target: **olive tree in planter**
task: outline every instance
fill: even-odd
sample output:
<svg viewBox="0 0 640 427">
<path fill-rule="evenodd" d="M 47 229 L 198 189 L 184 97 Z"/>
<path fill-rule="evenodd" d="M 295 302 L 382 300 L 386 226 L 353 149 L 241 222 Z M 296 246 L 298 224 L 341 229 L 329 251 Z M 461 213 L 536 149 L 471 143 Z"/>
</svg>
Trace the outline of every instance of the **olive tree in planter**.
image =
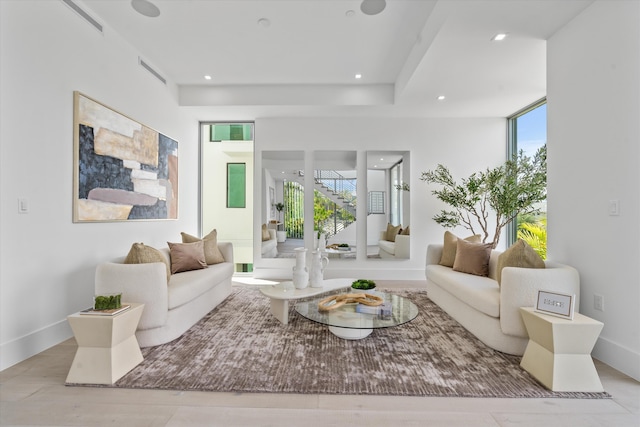
<svg viewBox="0 0 640 427">
<path fill-rule="evenodd" d="M 538 214 L 540 210 L 540 202 L 546 201 L 546 146 L 542 146 L 531 159 L 521 151 L 514 158 L 507 161 L 501 166 L 472 174 L 458 183 L 453 178 L 447 167 L 440 164 L 432 171 L 423 172 L 420 179 L 429 184 L 438 184 L 442 188 L 431 191 L 437 198 L 450 206 L 453 210 L 443 210 L 432 218 L 439 224 L 446 228 L 452 228 L 460 225 L 468 229 L 474 234 L 480 234 L 486 244 L 490 234 L 489 218 L 493 215 L 495 226 L 491 243 L 493 248 L 497 247 L 503 228 L 519 214 Z"/>
</svg>

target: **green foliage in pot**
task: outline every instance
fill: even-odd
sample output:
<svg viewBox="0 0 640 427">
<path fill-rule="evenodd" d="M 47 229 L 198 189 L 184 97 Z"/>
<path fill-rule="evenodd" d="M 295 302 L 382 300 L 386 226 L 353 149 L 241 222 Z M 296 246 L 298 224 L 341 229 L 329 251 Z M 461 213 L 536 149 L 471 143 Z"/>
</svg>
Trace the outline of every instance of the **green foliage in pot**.
<svg viewBox="0 0 640 427">
<path fill-rule="evenodd" d="M 517 156 L 498 167 L 474 173 L 458 182 L 452 176 L 448 168 L 440 164 L 432 171 L 423 172 L 420 179 L 429 184 L 438 184 L 442 188 L 431 191 L 437 198 L 450 206 L 453 210 L 443 210 L 432 218 L 439 224 L 446 228 L 462 226 L 468 229 L 474 234 L 481 234 L 486 243 L 492 231 L 493 237 L 490 243 L 496 248 L 503 228 L 519 214 L 536 214 L 540 212 L 540 202 L 546 200 L 546 146 L 542 146 L 531 159 L 520 150 Z M 490 217 L 493 213 L 495 228 L 490 230 Z"/>
<path fill-rule="evenodd" d="M 376 286 L 375 282 L 371 280 L 363 279 L 359 279 L 355 281 L 354 281 L 351 286 L 354 289 L 363 290 L 367 290 L 374 289 Z"/>
</svg>

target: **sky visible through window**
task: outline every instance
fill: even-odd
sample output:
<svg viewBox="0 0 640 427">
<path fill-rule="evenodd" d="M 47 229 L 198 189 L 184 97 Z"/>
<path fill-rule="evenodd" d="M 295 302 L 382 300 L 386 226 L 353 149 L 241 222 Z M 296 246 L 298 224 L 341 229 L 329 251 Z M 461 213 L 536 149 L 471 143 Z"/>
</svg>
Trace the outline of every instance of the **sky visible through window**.
<svg viewBox="0 0 640 427">
<path fill-rule="evenodd" d="M 517 118 L 517 133 L 516 137 L 517 145 L 517 151 L 523 150 L 526 156 L 532 157 L 538 149 L 546 143 L 547 135 L 547 108 L 546 103 Z"/>
</svg>

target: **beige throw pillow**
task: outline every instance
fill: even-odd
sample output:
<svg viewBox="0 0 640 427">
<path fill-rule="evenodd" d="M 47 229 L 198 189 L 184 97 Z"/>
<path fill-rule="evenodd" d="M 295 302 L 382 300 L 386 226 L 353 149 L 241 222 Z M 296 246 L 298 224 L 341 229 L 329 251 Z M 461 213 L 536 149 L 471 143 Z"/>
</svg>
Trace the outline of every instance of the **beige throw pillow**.
<svg viewBox="0 0 640 427">
<path fill-rule="evenodd" d="M 266 224 L 263 224 L 262 227 L 262 242 L 270 240 L 271 238 L 269 231 Z"/>
<path fill-rule="evenodd" d="M 402 225 L 394 226 L 389 223 L 388 223 L 385 235 L 385 240 L 392 242 L 395 242 L 396 237 L 401 230 L 401 226 Z"/>
<path fill-rule="evenodd" d="M 408 225 L 406 228 L 402 229 L 402 232 L 401 230 L 400 235 L 410 235 L 410 228 Z"/>
<path fill-rule="evenodd" d="M 167 273 L 167 281 L 171 274 L 170 266 L 166 258 L 159 250 L 141 243 L 134 243 L 131 248 L 124 261 L 124 264 L 137 264 L 161 262 L 165 264 Z"/>
<path fill-rule="evenodd" d="M 443 249 L 441 257 L 439 264 L 445 266 L 449 267 L 453 267 L 456 256 L 457 245 L 458 237 L 449 231 L 445 231 L 444 236 Z M 479 243 L 481 240 L 481 235 L 471 235 L 463 239 L 469 242 Z"/>
<path fill-rule="evenodd" d="M 214 229 L 207 235 L 201 239 L 183 232 L 181 234 L 183 243 L 192 243 L 197 242 L 202 240 L 204 243 L 204 250 L 206 262 L 209 266 L 210 265 L 221 263 L 225 261 L 224 257 L 218 247 L 217 242 L 217 231 L 218 230 Z"/>
<path fill-rule="evenodd" d="M 186 271 L 202 269 L 207 267 L 204 250 L 204 242 L 202 241 L 191 243 L 175 243 L 167 242 L 170 248 L 171 262 L 171 270 L 172 274 Z"/>
<path fill-rule="evenodd" d="M 488 243 L 472 243 L 462 239 L 457 239 L 457 247 L 453 270 L 480 276 L 488 276 L 489 272 L 489 262 L 492 249 L 492 244 Z"/>
<path fill-rule="evenodd" d="M 545 268 L 545 262 L 533 248 L 522 239 L 518 239 L 514 244 L 505 251 L 499 255 L 496 270 L 496 275 L 498 283 L 501 284 L 501 274 L 504 267 L 540 268 Z"/>
</svg>

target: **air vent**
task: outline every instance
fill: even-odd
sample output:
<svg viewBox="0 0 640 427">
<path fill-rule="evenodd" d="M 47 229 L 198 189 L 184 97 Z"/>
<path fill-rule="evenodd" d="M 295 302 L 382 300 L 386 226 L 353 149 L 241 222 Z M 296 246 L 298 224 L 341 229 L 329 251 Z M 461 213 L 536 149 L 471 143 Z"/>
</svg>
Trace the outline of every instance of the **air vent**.
<svg viewBox="0 0 640 427">
<path fill-rule="evenodd" d="M 148 64 L 141 58 L 139 56 L 139 64 L 153 75 L 164 84 L 166 85 L 166 79 L 156 71 Z"/>
<path fill-rule="evenodd" d="M 71 0 L 61 0 L 77 13 L 84 19 L 100 32 L 103 33 L 103 26 L 80 7 L 75 3 Z"/>
</svg>

